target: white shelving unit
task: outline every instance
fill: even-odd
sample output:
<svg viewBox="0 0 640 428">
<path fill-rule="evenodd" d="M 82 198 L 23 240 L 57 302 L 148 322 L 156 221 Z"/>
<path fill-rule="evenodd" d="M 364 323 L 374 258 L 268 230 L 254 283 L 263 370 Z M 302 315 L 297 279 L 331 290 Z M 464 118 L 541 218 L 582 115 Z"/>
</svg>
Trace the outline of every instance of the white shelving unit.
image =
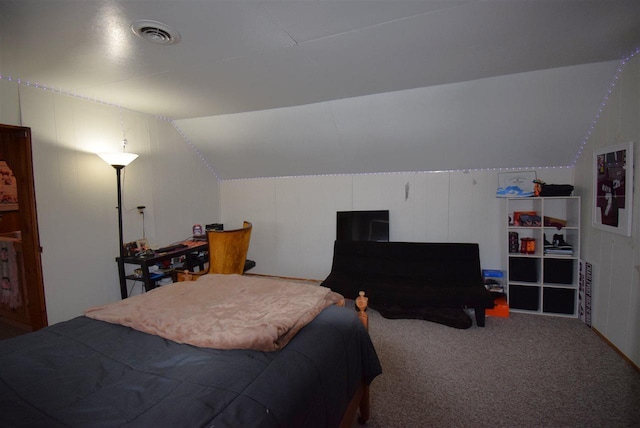
<svg viewBox="0 0 640 428">
<path fill-rule="evenodd" d="M 580 197 L 576 196 L 559 197 L 507 198 L 508 217 L 506 250 L 508 262 L 507 271 L 507 297 L 511 311 L 577 317 L 578 313 L 578 289 L 580 246 Z M 544 252 L 544 240 L 553 243 L 555 235 L 561 235 L 563 241 L 572 247 L 572 254 L 552 254 Z M 518 213 L 533 213 L 540 218 L 540 223 L 514 224 L 514 220 Z M 520 253 L 522 238 L 533 238 L 535 242 L 535 251 L 531 253 Z M 514 237 L 517 233 L 517 253 L 510 243 Z M 559 228 L 555 225 L 567 222 Z"/>
</svg>

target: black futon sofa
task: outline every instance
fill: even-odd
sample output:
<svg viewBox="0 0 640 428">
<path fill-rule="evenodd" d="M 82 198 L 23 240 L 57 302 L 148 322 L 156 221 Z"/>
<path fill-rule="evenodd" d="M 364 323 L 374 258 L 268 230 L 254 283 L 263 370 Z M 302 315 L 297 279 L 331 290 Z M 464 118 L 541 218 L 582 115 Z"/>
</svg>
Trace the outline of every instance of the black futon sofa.
<svg viewBox="0 0 640 428">
<path fill-rule="evenodd" d="M 386 318 L 403 318 L 424 319 L 460 328 L 469 328 L 472 324 L 471 318 L 464 312 L 463 308 L 474 308 L 477 326 L 485 326 L 485 309 L 494 307 L 494 299 L 483 283 L 479 255 L 479 245 L 474 243 L 379 242 L 337 240 L 334 245 L 332 270 L 322 285 L 342 294 L 346 299 L 355 299 L 362 289 L 369 298 L 369 306 L 378 311 Z"/>
</svg>

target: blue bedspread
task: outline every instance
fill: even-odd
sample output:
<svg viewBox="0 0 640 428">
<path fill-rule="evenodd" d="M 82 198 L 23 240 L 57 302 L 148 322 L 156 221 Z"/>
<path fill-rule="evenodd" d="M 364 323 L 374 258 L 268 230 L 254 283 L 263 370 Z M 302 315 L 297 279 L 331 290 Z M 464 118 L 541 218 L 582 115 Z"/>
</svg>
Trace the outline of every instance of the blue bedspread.
<svg viewBox="0 0 640 428">
<path fill-rule="evenodd" d="M 295 336 L 283 350 L 271 353 L 245 350 L 216 350 L 183 345 L 122 326 L 80 317 L 22 336 L 0 342 L 0 426 L 59 427 L 65 426 L 82 427 L 330 427 L 338 425 L 350 399 L 362 378 L 370 383 L 382 370 L 370 338 L 352 309 L 332 306 L 322 312 Z"/>
</svg>

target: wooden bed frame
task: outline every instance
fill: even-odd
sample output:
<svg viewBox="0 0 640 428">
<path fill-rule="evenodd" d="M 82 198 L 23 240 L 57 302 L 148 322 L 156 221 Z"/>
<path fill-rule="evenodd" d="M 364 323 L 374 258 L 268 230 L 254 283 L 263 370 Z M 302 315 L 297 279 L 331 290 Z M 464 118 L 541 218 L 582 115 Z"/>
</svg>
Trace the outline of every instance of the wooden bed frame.
<svg viewBox="0 0 640 428">
<path fill-rule="evenodd" d="M 369 385 L 362 379 L 344 414 L 340 424 L 340 428 L 350 428 L 355 417 L 359 408 L 361 413 L 358 418 L 358 423 L 364 424 L 368 421 L 370 414 L 370 404 Z M 358 296 L 355 301 L 355 304 L 359 319 L 363 324 L 368 332 L 368 316 L 367 312 L 368 304 L 368 297 L 366 297 L 364 291 L 360 291 Z M 195 275 L 187 270 L 184 270 L 178 277 L 178 281 L 189 281 L 194 280 Z M 345 305 L 343 300 L 342 306 Z"/>
</svg>

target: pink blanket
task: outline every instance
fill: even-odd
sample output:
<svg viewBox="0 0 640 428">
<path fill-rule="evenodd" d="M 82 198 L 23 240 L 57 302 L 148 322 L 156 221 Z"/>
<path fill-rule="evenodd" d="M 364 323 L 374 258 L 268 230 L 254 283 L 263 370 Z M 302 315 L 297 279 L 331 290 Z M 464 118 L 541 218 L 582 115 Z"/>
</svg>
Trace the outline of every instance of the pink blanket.
<svg viewBox="0 0 640 428">
<path fill-rule="evenodd" d="M 103 306 L 90 308 L 84 312 L 87 317 L 127 326 L 146 333 L 157 335 L 176 342 L 202 347 L 225 349 L 251 349 L 263 351 L 274 351 L 283 348 L 301 328 L 307 324 L 326 307 L 335 304 L 343 304 L 343 297 L 322 286 L 294 283 L 266 278 L 237 275 L 208 274 L 195 281 L 181 282 L 161 287 L 144 294 Z"/>
</svg>

